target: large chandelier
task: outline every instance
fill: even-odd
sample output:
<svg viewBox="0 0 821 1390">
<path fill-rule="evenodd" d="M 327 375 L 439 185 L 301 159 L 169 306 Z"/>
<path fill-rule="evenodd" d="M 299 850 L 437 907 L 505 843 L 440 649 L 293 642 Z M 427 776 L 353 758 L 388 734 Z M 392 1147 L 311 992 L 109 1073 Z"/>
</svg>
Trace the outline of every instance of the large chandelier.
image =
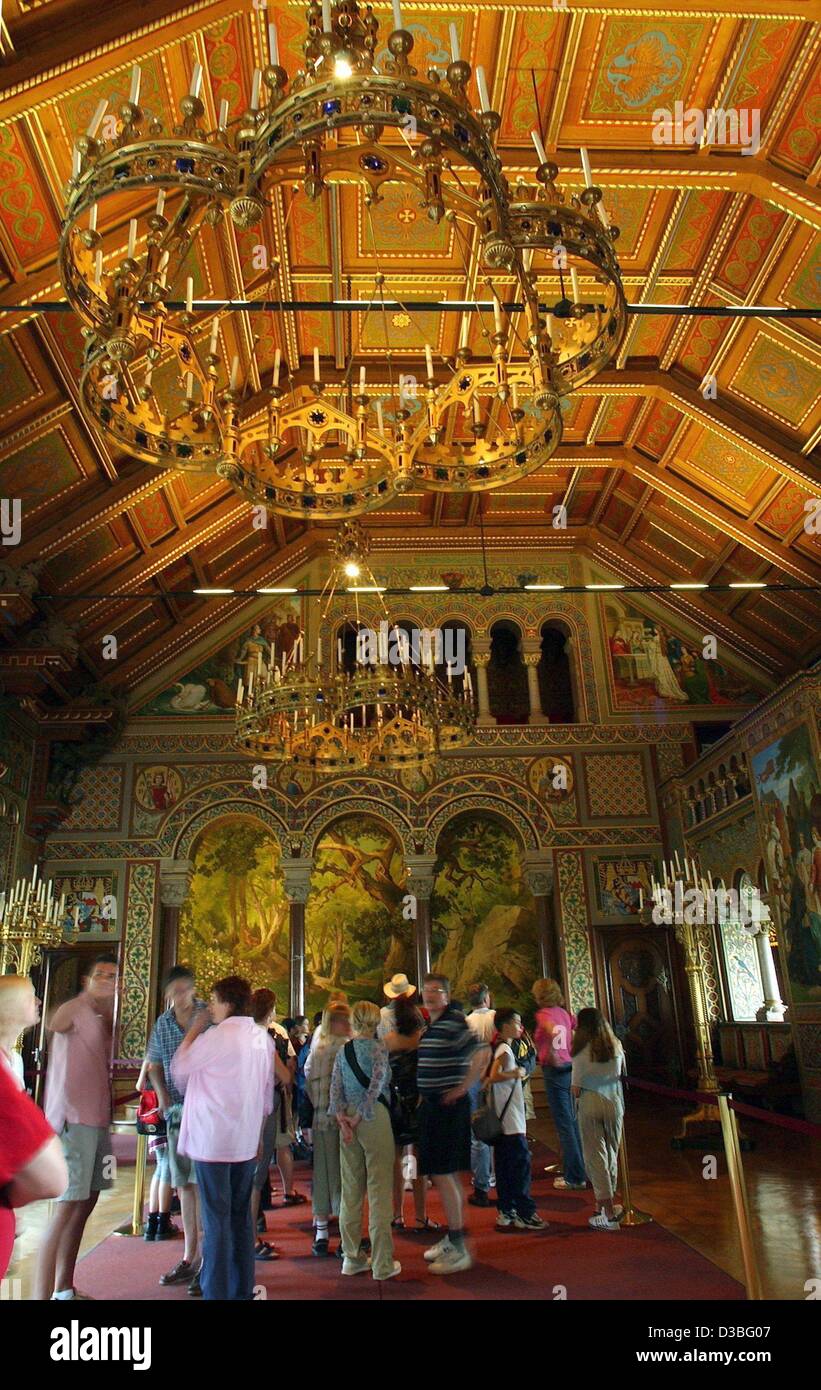
<svg viewBox="0 0 821 1390">
<path fill-rule="evenodd" d="M 112 139 L 100 138 L 107 103 L 101 101 L 87 131 L 77 142 L 59 254 L 66 293 L 88 328 L 80 398 L 85 416 L 122 450 L 165 468 L 215 471 L 251 501 L 286 515 L 344 518 L 365 512 L 412 488 L 448 491 L 485 490 L 521 478 L 549 460 L 561 439 L 559 397 L 594 376 L 612 359 L 625 333 L 626 310 L 611 228 L 583 151 L 585 189 L 569 198 L 556 188 L 557 166 L 548 160 L 537 136 L 537 191 L 527 198 L 511 191 L 493 142 L 501 119 L 492 109 L 482 68 L 475 73 L 478 102 L 468 94 L 474 71 L 461 57 L 452 27 L 452 60 L 443 76 L 432 68 L 423 77 L 411 63 L 413 43 L 396 0 L 387 59 L 376 66 L 378 24 L 369 5 L 310 1 L 307 11 L 304 65 L 291 79 L 280 62 L 276 25 L 269 25 L 269 64 L 255 71 L 248 109 L 233 122 L 223 101 L 215 127 L 207 121 L 199 64 L 172 132 L 141 112 L 138 67 Z M 430 346 L 414 413 L 395 384 L 369 392 L 361 368 L 358 392 L 323 384 L 316 352 L 312 377 L 296 363 L 290 370 L 278 351 L 271 385 L 251 402 L 244 402 L 237 356 L 228 368 L 220 353 L 220 319 L 193 312 L 193 285 L 185 260 L 195 240 L 227 217 L 241 230 L 260 225 L 275 187 L 287 184 L 315 200 L 329 184 L 361 184 L 368 203 L 379 201 L 382 185 L 399 182 L 415 186 L 430 219 L 472 223 L 494 307 L 490 357 L 474 362 L 467 346 L 435 368 Z M 138 218 L 131 218 L 126 254 L 105 255 L 98 226 L 99 209 L 110 199 L 142 193 L 154 205 L 141 238 Z M 538 301 L 536 253 L 559 272 L 560 295 L 546 316 Z M 503 311 L 495 277 L 502 273 L 524 308 L 523 332 Z M 158 364 L 176 362 L 180 387 L 160 392 L 153 378 Z M 384 274 L 375 277 L 369 312 L 384 302 Z"/>
<path fill-rule="evenodd" d="M 356 633 L 356 656 L 351 670 L 347 669 L 341 637 L 334 654 L 320 634 L 315 653 L 306 653 L 300 636 L 291 654 L 266 664 L 260 653 L 246 683 L 241 681 L 237 691 L 235 745 L 261 761 L 285 762 L 321 774 L 370 770 L 399 770 L 426 767 L 441 753 L 467 744 L 476 725 L 470 672 L 465 671 L 461 693 L 456 693 L 450 667 L 443 682 L 438 676 L 431 647 L 414 663 L 405 634 L 387 619 L 383 626 L 392 632 L 388 650 L 373 653 L 359 609 L 359 591 L 379 592 L 367 562 L 369 539 L 357 522 L 344 523 L 334 541 L 334 565 L 323 595 L 324 619 L 337 592 L 352 592 L 352 612 L 342 621 Z"/>
</svg>

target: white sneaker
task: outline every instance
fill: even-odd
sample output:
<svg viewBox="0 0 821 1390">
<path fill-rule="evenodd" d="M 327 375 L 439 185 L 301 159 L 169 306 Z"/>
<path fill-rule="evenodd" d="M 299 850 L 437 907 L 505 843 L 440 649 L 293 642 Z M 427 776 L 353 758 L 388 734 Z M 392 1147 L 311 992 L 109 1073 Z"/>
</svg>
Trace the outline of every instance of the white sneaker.
<svg viewBox="0 0 821 1390">
<path fill-rule="evenodd" d="M 506 1213 L 500 1210 L 497 1215 L 495 1225 L 495 1229 L 502 1230 L 513 1227 L 516 1223 L 515 1218 L 513 1214 Z"/>
<path fill-rule="evenodd" d="M 431 1247 L 424 1251 L 424 1259 L 428 1262 L 436 1261 L 452 1248 L 448 1234 L 441 1240 Z"/>
<path fill-rule="evenodd" d="M 430 1272 L 439 1275 L 452 1274 L 468 1270 L 472 1267 L 473 1261 L 471 1256 L 466 1249 L 461 1251 L 452 1246 L 451 1248 L 429 1266 Z"/>
<path fill-rule="evenodd" d="M 617 1220 L 611 1220 L 604 1212 L 600 1212 L 589 1219 L 589 1224 L 593 1229 L 603 1231 L 619 1231 L 620 1227 Z"/>
<path fill-rule="evenodd" d="M 59 1299 L 56 1293 L 53 1294 L 50 1301 L 95 1301 L 92 1296 L 84 1294 L 76 1290 L 72 1290 L 70 1294 L 64 1294 Z"/>
<path fill-rule="evenodd" d="M 370 1267 L 370 1259 L 361 1257 L 353 1259 L 344 1257 L 341 1273 L 344 1275 L 351 1276 L 367 1272 Z"/>
<path fill-rule="evenodd" d="M 381 1282 L 398 1276 L 401 1272 L 402 1267 L 400 1261 L 394 1261 L 392 1272 L 380 1278 L 373 1273 L 373 1278 Z"/>
</svg>

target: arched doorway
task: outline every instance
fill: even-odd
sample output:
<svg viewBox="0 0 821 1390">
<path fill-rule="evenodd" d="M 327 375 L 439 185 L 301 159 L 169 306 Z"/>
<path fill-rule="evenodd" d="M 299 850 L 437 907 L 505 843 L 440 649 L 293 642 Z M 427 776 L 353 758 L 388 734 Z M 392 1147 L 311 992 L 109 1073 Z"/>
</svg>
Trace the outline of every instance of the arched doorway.
<svg viewBox="0 0 821 1390">
<path fill-rule="evenodd" d="M 248 979 L 254 988 L 267 987 L 276 992 L 280 1014 L 287 1010 L 289 983 L 289 908 L 280 867 L 280 845 L 267 827 L 251 817 L 229 816 L 210 823 L 199 835 L 190 853 L 194 868 L 188 897 L 180 913 L 178 959 L 194 969 L 201 992 L 206 993 L 215 979 L 237 973 Z"/>
<path fill-rule="evenodd" d="M 311 1015 L 325 1004 L 329 991 L 343 989 L 351 1000 L 365 998 L 381 1003 L 383 984 L 394 974 L 403 971 L 414 984 L 414 922 L 403 915 L 406 871 L 400 843 L 387 824 L 373 816 L 348 814 L 329 824 L 316 844 L 310 892 L 305 912 L 305 1012 Z"/>
</svg>

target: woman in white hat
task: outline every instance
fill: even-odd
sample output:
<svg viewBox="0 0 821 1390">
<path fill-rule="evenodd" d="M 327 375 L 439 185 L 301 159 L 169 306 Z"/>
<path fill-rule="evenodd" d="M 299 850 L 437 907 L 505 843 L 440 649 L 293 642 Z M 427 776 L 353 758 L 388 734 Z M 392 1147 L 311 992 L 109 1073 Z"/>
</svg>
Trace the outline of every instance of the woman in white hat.
<svg viewBox="0 0 821 1390">
<path fill-rule="evenodd" d="M 418 1092 L 416 1088 L 416 1048 L 427 1019 L 414 999 L 416 988 L 404 974 L 396 974 L 383 987 L 385 997 L 392 1002 L 382 1008 L 378 1035 L 384 1040 L 389 1051 L 394 1096 L 393 1125 L 396 1150 L 394 1173 L 394 1227 L 404 1227 L 404 1193 L 407 1185 L 413 1188 L 416 1227 L 421 1230 L 438 1229 L 438 1225 L 426 1216 L 427 1179 L 417 1176 L 415 1145 L 418 1135 L 416 1114 L 418 1107 Z"/>
</svg>

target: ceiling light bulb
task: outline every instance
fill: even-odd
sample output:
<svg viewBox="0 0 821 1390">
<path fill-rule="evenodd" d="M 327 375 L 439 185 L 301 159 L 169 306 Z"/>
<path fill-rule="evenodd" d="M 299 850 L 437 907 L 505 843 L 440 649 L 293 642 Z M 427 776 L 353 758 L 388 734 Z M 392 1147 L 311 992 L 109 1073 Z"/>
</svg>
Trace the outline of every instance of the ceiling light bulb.
<svg viewBox="0 0 821 1390">
<path fill-rule="evenodd" d="M 340 55 L 336 57 L 334 67 L 334 77 L 340 80 L 345 80 L 350 79 L 353 75 L 353 67 L 349 59 Z"/>
<path fill-rule="evenodd" d="M 360 566 L 351 560 L 344 565 L 344 572 L 347 578 L 358 578 L 360 574 Z"/>
</svg>

